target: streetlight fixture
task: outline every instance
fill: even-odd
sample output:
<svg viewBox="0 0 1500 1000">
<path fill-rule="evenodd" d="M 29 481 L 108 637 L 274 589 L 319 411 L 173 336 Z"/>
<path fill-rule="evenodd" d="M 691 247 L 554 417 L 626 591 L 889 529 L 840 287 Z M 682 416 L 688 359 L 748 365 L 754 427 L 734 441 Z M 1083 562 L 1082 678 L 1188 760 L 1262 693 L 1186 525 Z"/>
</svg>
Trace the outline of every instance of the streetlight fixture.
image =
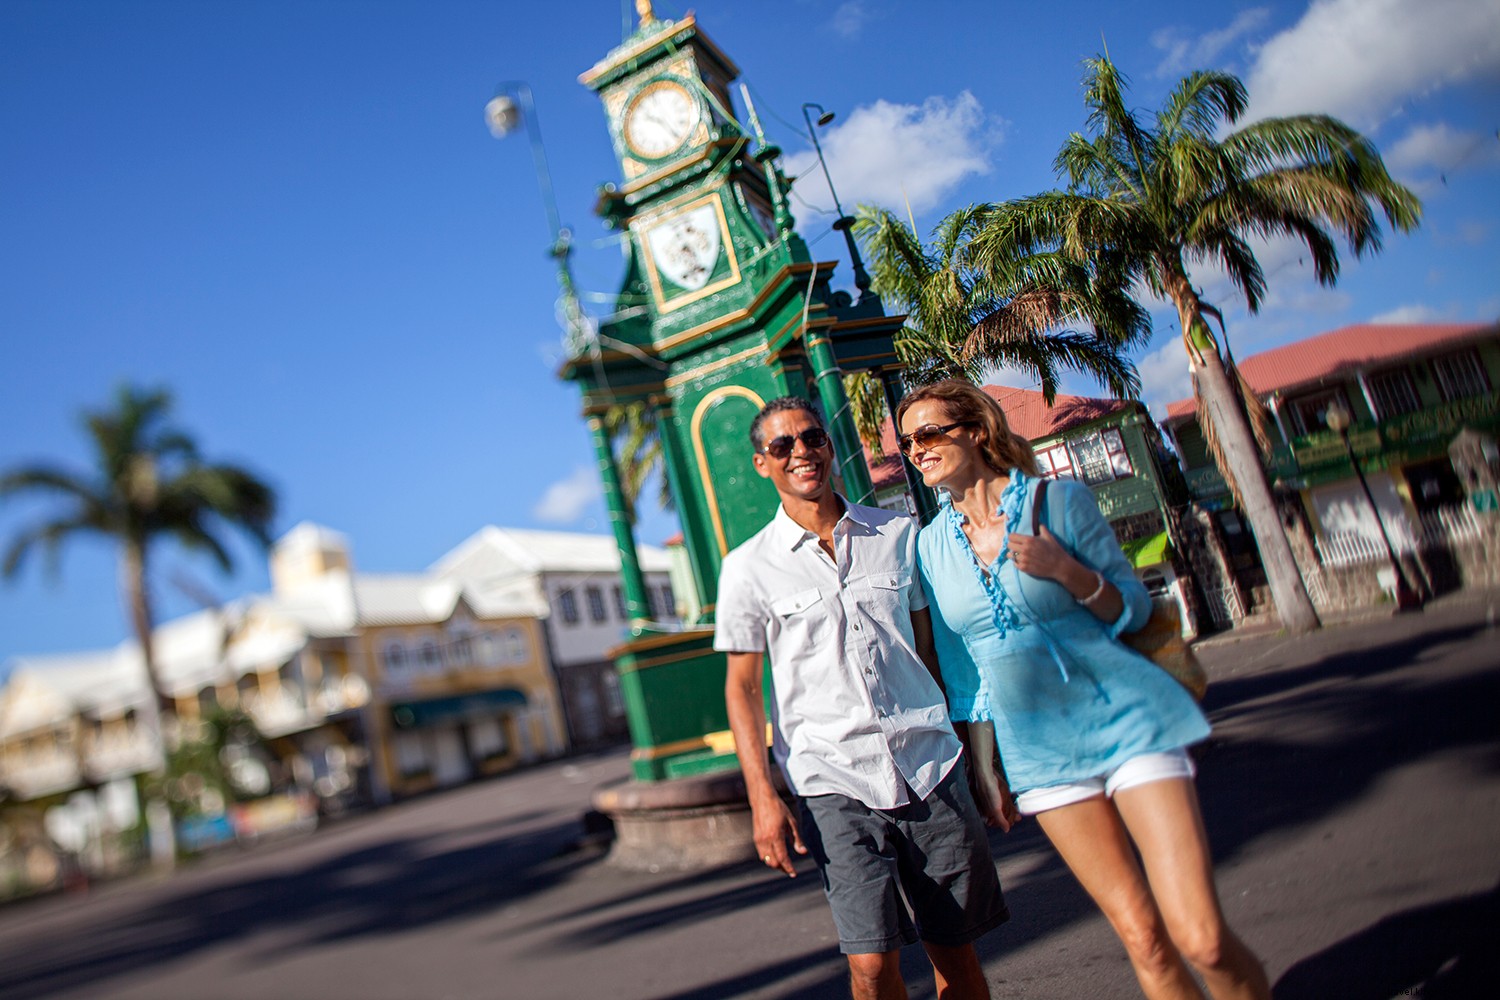
<svg viewBox="0 0 1500 1000">
<path fill-rule="evenodd" d="M 1352 420 L 1352 414 L 1345 404 L 1335 399 L 1324 412 L 1324 419 L 1327 426 L 1337 434 L 1344 448 L 1348 460 L 1356 475 L 1380 532 L 1394 576 L 1394 595 L 1398 610 L 1406 610 L 1420 607 L 1423 601 L 1416 589 L 1408 580 L 1403 566 L 1397 555 L 1381 513 L 1353 449 L 1348 433 Z"/>
<path fill-rule="evenodd" d="M 855 220 L 844 213 L 832 181 L 817 134 L 817 128 L 825 127 L 835 119 L 835 113 L 828 111 L 818 104 L 809 102 L 801 106 L 808 133 L 835 205 L 837 217 L 831 227 L 843 233 L 852 261 L 854 282 L 859 292 L 859 302 L 863 303 L 867 296 L 871 296 L 869 275 L 866 271 L 851 229 Z M 816 127 L 809 113 L 813 108 L 818 112 Z"/>
<path fill-rule="evenodd" d="M 496 94 L 485 106 L 485 119 L 493 137 L 503 140 L 521 127 L 525 127 L 530 143 L 534 165 L 552 240 L 547 252 L 557 263 L 566 346 L 569 356 L 576 357 L 583 353 L 589 339 L 586 321 L 571 272 L 571 230 L 560 224 L 560 218 L 530 86 L 523 81 L 507 81 L 497 85 Z"/>
</svg>

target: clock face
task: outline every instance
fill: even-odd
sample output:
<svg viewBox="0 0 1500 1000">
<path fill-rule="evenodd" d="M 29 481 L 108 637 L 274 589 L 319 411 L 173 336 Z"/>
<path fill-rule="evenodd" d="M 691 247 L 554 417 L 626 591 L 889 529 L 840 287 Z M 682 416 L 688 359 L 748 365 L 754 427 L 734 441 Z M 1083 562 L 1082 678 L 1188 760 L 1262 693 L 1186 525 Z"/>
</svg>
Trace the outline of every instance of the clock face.
<svg viewBox="0 0 1500 1000">
<path fill-rule="evenodd" d="M 684 85 L 670 80 L 659 80 L 648 85 L 635 95 L 624 110 L 622 132 L 627 147 L 638 156 L 650 159 L 661 158 L 679 149 L 688 139 L 699 121 L 700 105 Z"/>
</svg>

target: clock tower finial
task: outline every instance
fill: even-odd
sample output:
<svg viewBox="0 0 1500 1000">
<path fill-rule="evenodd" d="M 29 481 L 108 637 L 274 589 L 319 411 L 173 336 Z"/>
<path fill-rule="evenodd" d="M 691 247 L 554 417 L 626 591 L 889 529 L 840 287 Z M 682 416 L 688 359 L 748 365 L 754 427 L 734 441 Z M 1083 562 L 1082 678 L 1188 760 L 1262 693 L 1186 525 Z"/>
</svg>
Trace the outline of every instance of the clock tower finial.
<svg viewBox="0 0 1500 1000">
<path fill-rule="evenodd" d="M 651 0 L 636 0 L 635 5 L 640 21 L 640 27 L 643 28 L 657 21 Z"/>
</svg>

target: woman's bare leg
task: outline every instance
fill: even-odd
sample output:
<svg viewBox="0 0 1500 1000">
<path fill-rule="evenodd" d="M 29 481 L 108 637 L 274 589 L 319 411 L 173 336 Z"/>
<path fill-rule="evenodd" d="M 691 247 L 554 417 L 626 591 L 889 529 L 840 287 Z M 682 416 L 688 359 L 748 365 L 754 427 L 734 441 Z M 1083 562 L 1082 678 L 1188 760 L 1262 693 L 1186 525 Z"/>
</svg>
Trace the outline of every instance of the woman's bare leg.
<svg viewBox="0 0 1500 1000">
<path fill-rule="evenodd" d="M 1144 995 L 1151 1000 L 1202 1000 L 1203 995 L 1176 948 L 1132 848 L 1124 825 L 1112 802 L 1103 795 L 1037 814 L 1036 819 L 1077 879 L 1106 917 L 1125 947 Z"/>
<path fill-rule="evenodd" d="M 1269 1000 L 1272 993 L 1262 964 L 1226 924 L 1216 890 L 1210 853 L 1193 782 L 1186 778 L 1156 781 L 1122 790 L 1114 796 L 1115 806 L 1141 856 L 1152 896 L 1177 950 L 1203 976 L 1215 1000 Z"/>
</svg>

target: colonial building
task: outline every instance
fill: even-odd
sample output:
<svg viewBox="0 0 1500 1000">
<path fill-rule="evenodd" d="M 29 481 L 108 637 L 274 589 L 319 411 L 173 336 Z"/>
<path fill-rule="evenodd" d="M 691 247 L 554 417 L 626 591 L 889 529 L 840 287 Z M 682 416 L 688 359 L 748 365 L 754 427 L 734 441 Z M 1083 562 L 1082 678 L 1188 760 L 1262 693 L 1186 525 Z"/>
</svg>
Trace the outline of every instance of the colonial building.
<svg viewBox="0 0 1500 1000">
<path fill-rule="evenodd" d="M 1500 328 L 1491 324 L 1353 325 L 1240 360 L 1240 371 L 1274 416 L 1276 440 L 1268 471 L 1291 512 L 1302 519 L 1312 540 L 1312 569 L 1387 563 L 1386 538 L 1432 590 L 1463 585 L 1489 561 L 1454 559 L 1457 550 L 1483 545 L 1486 528 L 1482 509 L 1493 505 L 1495 439 L 1500 423 Z M 1193 399 L 1170 404 L 1165 427 L 1175 442 L 1193 498 L 1212 512 L 1218 528 L 1231 542 L 1241 577 L 1252 580 L 1259 571 L 1258 552 L 1208 452 Z M 1455 459 L 1453 450 L 1461 438 L 1473 443 L 1474 460 Z M 1329 412 L 1347 414 L 1347 427 L 1330 426 Z M 1336 604 L 1334 593 L 1313 594 Z M 1363 476 L 1356 475 L 1351 450 Z M 1387 590 L 1392 576 L 1383 570 Z"/>
<path fill-rule="evenodd" d="M 629 622 L 622 585 L 618 547 L 610 537 L 561 532 L 522 530 L 488 526 L 466 540 L 432 566 L 430 572 L 437 578 L 457 583 L 484 600 L 526 600 L 538 609 L 550 664 L 558 685 L 572 745 L 579 749 L 619 742 L 629 736 L 619 677 L 609 652 L 624 640 Z M 667 551 L 643 544 L 636 548 L 652 620 L 670 628 L 680 624 Z"/>
</svg>

